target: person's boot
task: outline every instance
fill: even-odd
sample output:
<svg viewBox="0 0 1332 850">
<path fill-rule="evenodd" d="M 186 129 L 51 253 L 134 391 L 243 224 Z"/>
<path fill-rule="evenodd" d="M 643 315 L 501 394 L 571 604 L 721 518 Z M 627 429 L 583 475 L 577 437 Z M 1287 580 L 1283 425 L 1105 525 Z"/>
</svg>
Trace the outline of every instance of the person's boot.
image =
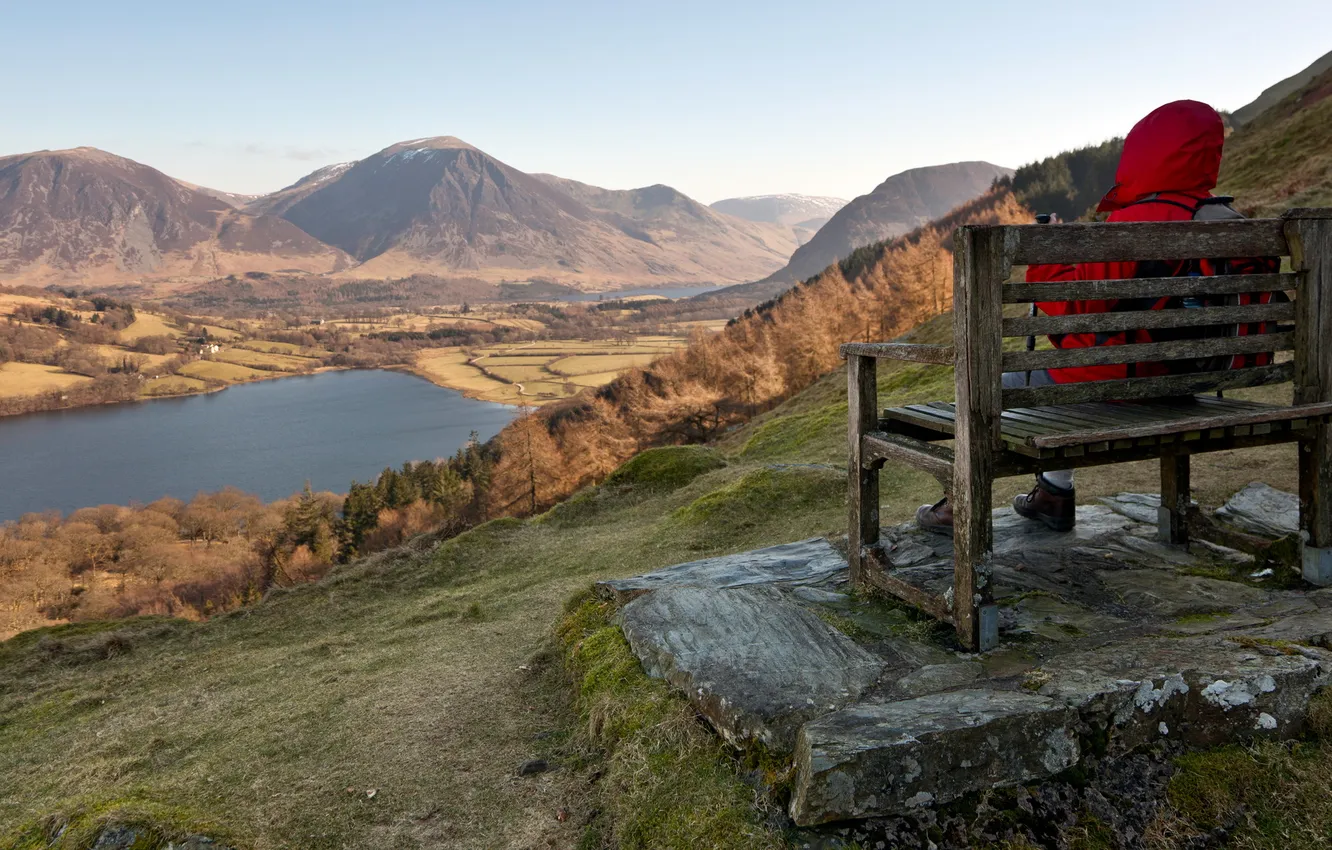
<svg viewBox="0 0 1332 850">
<path fill-rule="evenodd" d="M 1035 485 L 1030 493 L 1016 497 L 1013 504 L 1014 510 L 1020 515 L 1028 519 L 1041 522 L 1052 530 L 1062 532 L 1070 531 L 1074 528 L 1076 519 L 1075 508 L 1075 490 L 1071 488 L 1066 489 L 1050 483 L 1042 475 L 1037 475 Z"/>
<path fill-rule="evenodd" d="M 934 533 L 952 536 L 954 532 L 953 517 L 953 511 L 950 503 L 946 497 L 933 505 L 925 505 L 920 507 L 916 514 L 916 522 L 921 529 Z"/>
</svg>

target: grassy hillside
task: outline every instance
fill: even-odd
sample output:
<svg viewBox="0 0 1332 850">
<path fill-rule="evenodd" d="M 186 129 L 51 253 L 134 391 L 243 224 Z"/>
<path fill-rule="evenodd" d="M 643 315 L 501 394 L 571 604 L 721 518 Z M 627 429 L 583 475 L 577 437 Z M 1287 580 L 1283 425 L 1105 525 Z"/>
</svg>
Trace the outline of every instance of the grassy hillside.
<svg viewBox="0 0 1332 850">
<path fill-rule="evenodd" d="M 1290 207 L 1332 206 L 1332 69 L 1328 69 L 1260 114 L 1234 133 L 1227 141 L 1218 193 L 1235 195 L 1239 207 L 1247 214 L 1258 216 L 1275 215 Z"/>
<path fill-rule="evenodd" d="M 777 408 L 707 447 L 655 448 L 624 465 L 604 486 L 587 490 L 535 519 L 495 521 L 440 545 L 430 539 L 344 567 L 317 583 L 274 593 L 259 606 L 197 624 L 154 618 L 28 632 L 0 647 L 0 848 L 46 847 L 43 836 L 66 821 L 75 826 L 55 846 L 72 849 L 100 819 L 138 820 L 155 824 L 163 836 L 200 828 L 249 848 L 539 846 L 780 847 L 786 840 L 741 776 L 764 765 L 738 765 L 673 695 L 643 675 L 599 607 L 583 598 L 566 607 L 590 582 L 683 561 L 844 530 L 845 379 L 836 371 Z M 1194 465 L 1200 500 L 1213 503 L 1251 479 L 1287 486 L 1293 478 L 1293 451 L 1276 449 L 1209 456 Z M 951 393 L 951 373 L 943 367 L 896 366 L 884 370 L 880 386 L 888 403 L 944 397 Z M 884 476 L 884 520 L 900 521 L 938 493 L 928 476 L 897 468 Z M 1083 495 L 1156 487 L 1156 465 L 1138 464 L 1080 478 Z M 515 775 L 521 763 L 545 758 L 555 769 L 529 777 Z M 935 341 L 948 337 L 946 318 L 927 325 L 916 338 Z M 1006 480 L 995 491 L 1006 498 L 1026 483 Z"/>
</svg>

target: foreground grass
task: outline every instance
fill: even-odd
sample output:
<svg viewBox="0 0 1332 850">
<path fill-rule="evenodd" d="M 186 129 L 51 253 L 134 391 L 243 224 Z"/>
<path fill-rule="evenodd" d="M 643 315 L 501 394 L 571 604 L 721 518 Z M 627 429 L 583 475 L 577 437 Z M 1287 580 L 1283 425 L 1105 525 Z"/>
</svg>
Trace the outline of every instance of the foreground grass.
<svg viewBox="0 0 1332 850">
<path fill-rule="evenodd" d="M 320 583 L 273 594 L 261 605 L 201 624 L 153 619 L 26 632 L 0 648 L 0 848 L 42 846 L 52 824 L 71 823 L 63 848 L 105 820 L 149 821 L 165 836 L 201 829 L 247 848 L 588 847 L 757 847 L 779 845 L 783 837 L 765 825 L 759 794 L 736 777 L 754 766 L 737 765 L 675 695 L 643 676 L 602 609 L 585 595 L 589 583 L 682 561 L 844 531 L 845 380 L 834 374 L 710 448 L 691 447 L 650 451 L 629 462 L 607 482 L 530 521 L 500 520 L 438 545 L 428 540 L 342 568 Z M 1205 502 L 1256 479 L 1291 488 L 1294 453 L 1273 450 L 1211 457 L 1194 465 Z M 889 367 L 879 381 L 885 404 L 947 396 L 952 382 L 945 368 Z M 899 468 L 884 476 L 882 516 L 886 522 L 904 521 L 919 503 L 937 498 L 937 485 L 926 476 Z M 1079 477 L 1083 494 L 1157 488 L 1156 464 L 1135 464 Z M 528 777 L 516 776 L 519 765 L 532 758 L 547 758 L 556 769 Z M 1174 829 L 1187 833 L 1202 817 L 1181 802 Z M 1320 749 L 1308 775 L 1332 775 L 1332 758 Z M 995 488 L 1005 498 L 1026 482 L 1006 481 Z M 571 704 L 565 667 L 578 694 Z"/>
</svg>

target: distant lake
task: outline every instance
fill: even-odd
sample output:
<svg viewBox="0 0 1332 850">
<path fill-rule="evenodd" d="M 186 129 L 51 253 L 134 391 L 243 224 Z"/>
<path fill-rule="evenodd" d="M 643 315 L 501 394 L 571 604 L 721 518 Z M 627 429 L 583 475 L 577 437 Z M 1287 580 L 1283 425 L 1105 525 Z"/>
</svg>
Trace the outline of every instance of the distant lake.
<svg viewBox="0 0 1332 850">
<path fill-rule="evenodd" d="M 367 481 L 387 466 L 451 455 L 476 431 L 483 441 L 495 435 L 514 415 L 514 407 L 470 399 L 409 374 L 377 370 L 337 371 L 242 384 L 212 394 L 0 417 L 0 521 L 16 519 L 25 512 L 55 509 L 64 512 L 105 503 L 148 502 L 168 495 L 188 501 L 198 492 L 234 486 L 270 501 L 298 492 L 307 479 L 315 490 L 346 491 L 351 480 Z"/>
<path fill-rule="evenodd" d="M 610 301 L 629 297 L 658 295 L 673 300 L 716 291 L 724 287 L 709 285 L 705 286 L 677 287 L 657 287 L 617 290 L 612 292 L 590 293 L 570 293 L 557 296 L 554 300 L 570 302 L 582 302 L 602 300 Z"/>
</svg>

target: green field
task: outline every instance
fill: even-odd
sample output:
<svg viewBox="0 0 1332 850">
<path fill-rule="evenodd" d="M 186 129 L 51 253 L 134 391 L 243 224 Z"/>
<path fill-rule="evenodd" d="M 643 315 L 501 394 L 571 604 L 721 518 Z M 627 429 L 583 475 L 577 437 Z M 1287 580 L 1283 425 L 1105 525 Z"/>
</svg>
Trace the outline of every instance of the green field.
<svg viewBox="0 0 1332 850">
<path fill-rule="evenodd" d="M 253 351 L 240 348 L 227 348 L 215 355 L 216 360 L 270 371 L 300 372 L 319 367 L 320 363 L 318 359 L 281 354 L 272 354 Z"/>
<path fill-rule="evenodd" d="M 180 369 L 179 374 L 195 378 L 220 380 L 228 382 L 242 382 L 272 374 L 227 362 L 204 360 L 198 360 L 190 363 Z"/>
<path fill-rule="evenodd" d="M 173 395 L 201 391 L 207 389 L 207 385 L 204 381 L 180 375 L 172 375 L 156 378 L 145 382 L 142 392 L 144 396 Z"/>
</svg>

